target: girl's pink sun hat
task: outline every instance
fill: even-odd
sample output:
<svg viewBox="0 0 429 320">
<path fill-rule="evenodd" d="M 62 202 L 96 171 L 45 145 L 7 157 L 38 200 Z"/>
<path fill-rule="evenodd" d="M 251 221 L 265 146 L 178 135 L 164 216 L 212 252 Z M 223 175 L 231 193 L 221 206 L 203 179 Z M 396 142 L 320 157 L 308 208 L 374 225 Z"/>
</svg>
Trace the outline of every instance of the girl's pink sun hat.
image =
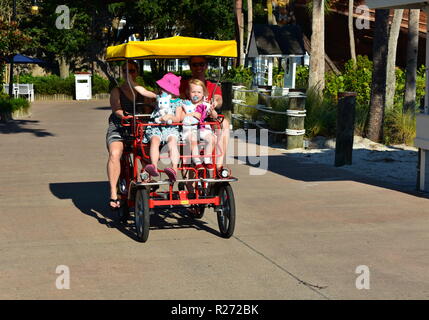
<svg viewBox="0 0 429 320">
<path fill-rule="evenodd" d="M 176 96 L 180 96 L 180 89 L 179 91 L 180 86 L 181 76 L 177 76 L 172 73 L 167 73 L 159 80 L 155 82 L 163 89 Z"/>
</svg>

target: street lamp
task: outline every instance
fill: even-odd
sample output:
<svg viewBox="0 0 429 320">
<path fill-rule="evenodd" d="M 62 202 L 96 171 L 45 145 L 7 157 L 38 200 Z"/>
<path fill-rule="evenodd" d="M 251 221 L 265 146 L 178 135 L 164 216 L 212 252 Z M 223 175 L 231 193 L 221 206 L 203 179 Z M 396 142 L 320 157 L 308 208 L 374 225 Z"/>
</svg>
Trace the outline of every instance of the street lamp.
<svg viewBox="0 0 429 320">
<path fill-rule="evenodd" d="M 13 61 L 14 55 L 12 54 L 10 58 L 9 83 L 9 97 L 12 98 L 13 96 L 13 69 L 14 65 Z M 13 0 L 13 12 L 11 21 L 15 22 L 16 20 L 16 0 Z"/>
<path fill-rule="evenodd" d="M 13 76 L 14 60 L 13 62 L 14 55 L 11 55 L 10 60 L 10 64 L 9 83 L 9 97 L 12 98 L 13 96 Z M 37 14 L 39 9 L 37 5 L 37 0 L 32 0 L 32 4 L 31 11 L 32 14 Z M 11 21 L 16 22 L 17 9 L 16 6 L 16 0 L 13 0 L 13 12 Z"/>
<path fill-rule="evenodd" d="M 31 12 L 34 15 L 38 14 L 39 10 L 39 8 L 37 4 L 37 2 L 38 1 L 34 0 L 32 1 Z"/>
</svg>

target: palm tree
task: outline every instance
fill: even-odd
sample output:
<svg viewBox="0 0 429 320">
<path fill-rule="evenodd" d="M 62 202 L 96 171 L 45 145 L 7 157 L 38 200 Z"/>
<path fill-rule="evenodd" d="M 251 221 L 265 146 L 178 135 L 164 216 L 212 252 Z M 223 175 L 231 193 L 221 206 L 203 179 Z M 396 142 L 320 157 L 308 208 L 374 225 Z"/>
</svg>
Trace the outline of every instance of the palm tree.
<svg viewBox="0 0 429 320">
<path fill-rule="evenodd" d="M 415 108 L 416 100 L 416 81 L 417 59 L 418 50 L 419 30 L 419 21 L 420 9 L 410 9 L 409 15 L 408 34 L 407 59 L 405 91 L 403 109 L 404 113 L 410 110 L 414 112 Z"/>
<path fill-rule="evenodd" d="M 393 108 L 394 102 L 394 98 L 396 83 L 396 77 L 395 73 L 397 48 L 398 38 L 400 30 L 403 14 L 404 9 L 395 9 L 393 18 L 390 29 L 390 33 L 388 43 L 387 71 L 386 88 L 386 108 Z"/>
<path fill-rule="evenodd" d="M 348 15 L 348 26 L 349 32 L 350 48 L 351 58 L 355 67 L 356 64 L 356 52 L 355 47 L 354 28 L 353 24 L 354 4 L 354 0 L 349 0 Z"/>
<path fill-rule="evenodd" d="M 373 46 L 373 69 L 371 90 L 370 107 L 367 132 L 366 136 L 371 140 L 377 142 L 381 141 L 383 137 L 383 131 L 384 109 L 386 89 L 386 64 L 388 49 L 388 41 L 389 27 L 388 23 L 389 19 L 389 9 L 375 9 L 375 22 Z"/>
<path fill-rule="evenodd" d="M 313 88 L 321 96 L 325 85 L 325 58 L 324 35 L 324 0 L 313 0 L 312 5 L 312 24 L 311 47 L 310 72 L 309 79 L 309 88 Z"/>
<path fill-rule="evenodd" d="M 247 30 L 247 41 L 246 45 L 248 46 L 250 42 L 251 33 L 252 29 L 253 21 L 253 5 L 252 0 L 247 0 L 247 27 L 248 25 Z"/>
<path fill-rule="evenodd" d="M 242 6 L 242 0 L 235 0 L 235 7 L 236 25 L 238 30 L 237 39 L 239 44 L 238 61 L 240 65 L 244 64 L 243 54 L 244 55 L 243 45 L 244 39 L 244 26 Z"/>
<path fill-rule="evenodd" d="M 276 20 L 273 14 L 273 11 L 272 0 L 267 0 L 267 4 L 268 18 L 268 24 L 270 25 L 274 25 L 276 24 Z"/>
</svg>

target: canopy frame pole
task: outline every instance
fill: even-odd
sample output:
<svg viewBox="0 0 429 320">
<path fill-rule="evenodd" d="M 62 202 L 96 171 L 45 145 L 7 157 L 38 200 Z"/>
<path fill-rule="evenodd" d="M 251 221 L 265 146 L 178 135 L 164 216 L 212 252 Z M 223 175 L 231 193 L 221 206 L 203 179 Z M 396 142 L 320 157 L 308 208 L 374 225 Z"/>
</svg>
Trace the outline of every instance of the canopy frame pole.
<svg viewBox="0 0 429 320">
<path fill-rule="evenodd" d="M 426 6 L 423 10 L 427 16 L 427 20 L 426 25 L 427 23 L 426 42 L 426 54 L 425 59 L 426 71 L 425 69 L 426 77 L 426 82 L 425 97 L 424 102 L 425 100 L 424 109 L 424 114 L 428 114 L 429 98 L 429 64 L 428 66 L 429 60 L 429 23 L 429 8 Z"/>
<path fill-rule="evenodd" d="M 14 95 L 13 88 L 13 79 L 14 59 L 14 54 L 11 54 L 10 62 L 10 66 L 9 85 L 9 92 L 8 92 L 10 99 L 12 99 Z M 16 7 L 16 0 L 13 0 L 13 10 L 12 17 L 11 21 L 15 22 L 16 20 L 16 16 L 17 12 Z"/>
<path fill-rule="evenodd" d="M 132 86 L 131 85 L 129 75 L 129 70 L 128 63 L 129 59 L 126 59 L 125 64 L 126 62 L 126 71 L 127 81 L 128 85 L 131 90 L 131 91 L 133 98 L 133 130 L 135 130 L 136 124 L 135 113 L 136 115 L 136 96 Z"/>
</svg>

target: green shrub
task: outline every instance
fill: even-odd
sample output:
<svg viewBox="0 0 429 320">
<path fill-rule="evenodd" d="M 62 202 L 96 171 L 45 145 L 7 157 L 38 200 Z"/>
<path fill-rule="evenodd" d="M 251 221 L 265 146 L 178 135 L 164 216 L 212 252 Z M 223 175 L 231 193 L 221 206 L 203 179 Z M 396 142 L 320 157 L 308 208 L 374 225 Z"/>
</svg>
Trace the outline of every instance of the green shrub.
<svg viewBox="0 0 429 320">
<path fill-rule="evenodd" d="M 281 71 L 273 75 L 273 86 L 280 87 L 278 88 L 283 88 L 284 84 L 284 71 Z"/>
<path fill-rule="evenodd" d="M 2 90 L 0 90 L 0 99 L 8 98 L 8 94 L 6 93 Z"/>
<path fill-rule="evenodd" d="M 402 144 L 413 145 L 413 141 L 416 135 L 416 119 L 414 114 L 412 111 L 405 113 L 402 112 L 402 108 L 394 108 L 386 110 L 385 114 L 384 125 L 384 143 L 389 145 L 394 144 Z"/>
<path fill-rule="evenodd" d="M 27 113 L 30 107 L 30 104 L 28 100 L 24 98 L 14 98 L 10 99 L 9 97 L 0 97 L 0 112 L 10 112 L 8 113 L 20 112 L 24 114 Z"/>
<path fill-rule="evenodd" d="M 325 87 L 324 94 L 332 100 L 336 101 L 339 92 L 344 92 L 349 91 L 357 93 L 356 102 L 361 105 L 369 104 L 370 98 L 372 78 L 372 62 L 365 56 L 359 56 L 358 55 L 355 68 L 351 59 L 344 65 L 344 72 L 338 75 L 331 72 L 328 72 L 325 77 Z"/>
<path fill-rule="evenodd" d="M 369 113 L 369 109 L 368 105 L 366 105 L 356 104 L 355 113 L 355 127 L 354 134 L 360 136 L 364 136 L 365 134 L 365 130 L 367 126 L 368 119 Z"/>
<path fill-rule="evenodd" d="M 369 104 L 371 91 L 372 77 L 372 73 L 373 65 L 367 56 L 357 56 L 356 67 L 353 67 L 353 61 L 349 60 L 345 65 L 344 78 L 344 90 L 347 91 L 356 92 L 357 94 L 356 100 L 358 104 L 364 105 Z"/>
<path fill-rule="evenodd" d="M 310 138 L 316 136 L 322 136 L 331 137 L 335 136 L 336 126 L 336 102 L 332 100 L 328 97 L 321 97 L 312 89 L 307 90 L 306 107 L 306 115 L 305 122 L 306 136 Z"/>
<path fill-rule="evenodd" d="M 190 70 L 181 70 L 183 71 L 177 74 L 178 75 L 184 78 L 191 78 L 192 74 L 192 71 Z M 209 78 L 210 77 L 209 72 L 210 71 L 207 71 L 206 76 L 206 78 Z"/>
<path fill-rule="evenodd" d="M 137 79 L 136 81 L 143 86 L 148 90 L 153 91 L 155 91 L 158 86 L 157 87 L 156 81 L 160 79 L 156 79 L 152 73 L 147 71 L 144 71 L 142 75 L 137 77 Z"/>
<path fill-rule="evenodd" d="M 339 92 L 343 92 L 345 91 L 344 82 L 344 76 L 342 75 L 337 75 L 331 72 L 328 72 L 325 76 L 325 88 L 323 93 L 325 97 L 334 101 L 336 101 Z"/>
<path fill-rule="evenodd" d="M 308 66 L 300 65 L 296 67 L 296 83 L 295 87 L 297 88 L 304 89 L 308 88 L 309 68 Z"/>
<path fill-rule="evenodd" d="M 158 87 L 156 83 L 157 79 L 154 78 L 151 72 L 144 71 L 143 75 L 136 76 L 136 83 L 142 86 L 146 89 L 155 92 L 157 88 Z M 118 78 L 117 80 L 118 84 L 111 84 L 110 90 L 109 93 L 114 87 L 123 85 L 125 83 L 125 79 L 123 78 Z"/>
<path fill-rule="evenodd" d="M 405 71 L 404 71 L 399 68 L 397 68 L 395 72 L 396 76 L 396 84 L 394 100 L 394 104 L 395 108 L 402 108 L 405 91 L 405 87 L 406 75 Z M 417 70 L 416 79 L 416 106 L 420 106 L 420 102 L 422 98 L 425 94 L 425 66 L 421 65 Z"/>
<path fill-rule="evenodd" d="M 56 94 L 61 94 L 74 95 L 74 77 L 70 76 L 65 79 L 61 79 L 58 75 L 38 76 L 37 77 L 30 75 L 20 75 L 20 83 L 32 83 L 34 86 L 34 90 L 35 94 L 51 95 Z"/>
<path fill-rule="evenodd" d="M 96 74 L 92 76 L 92 94 L 94 95 L 100 93 L 108 93 L 110 92 L 109 87 L 110 81 L 107 79 L 105 79 L 100 76 Z"/>
<path fill-rule="evenodd" d="M 247 87 L 248 88 L 251 86 L 253 78 L 253 74 L 251 70 L 251 68 L 246 68 L 242 66 L 238 66 L 238 67 L 228 70 L 223 76 L 223 80 L 225 81 L 227 80 L 237 84 L 241 84 Z"/>
</svg>

